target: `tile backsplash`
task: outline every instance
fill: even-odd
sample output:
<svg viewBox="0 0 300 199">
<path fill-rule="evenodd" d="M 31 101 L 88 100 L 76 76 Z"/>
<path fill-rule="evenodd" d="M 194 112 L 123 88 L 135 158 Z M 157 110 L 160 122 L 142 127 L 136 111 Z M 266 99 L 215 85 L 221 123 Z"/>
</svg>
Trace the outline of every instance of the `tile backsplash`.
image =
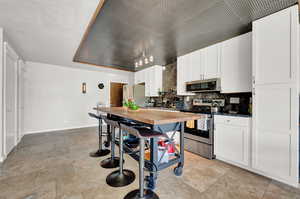
<svg viewBox="0 0 300 199">
<path fill-rule="evenodd" d="M 192 96 L 188 96 L 184 97 L 184 100 L 185 108 L 191 108 L 192 106 L 192 100 L 195 99 L 225 99 L 225 107 L 223 108 L 222 109 L 223 112 L 236 111 L 241 114 L 251 114 L 251 107 L 249 108 L 250 102 L 251 104 L 252 93 L 240 93 L 228 94 L 224 94 L 216 92 L 212 93 L 200 93 L 196 95 Z M 237 98 L 239 99 L 239 103 L 238 104 L 232 103 L 230 103 L 230 98 Z"/>
</svg>

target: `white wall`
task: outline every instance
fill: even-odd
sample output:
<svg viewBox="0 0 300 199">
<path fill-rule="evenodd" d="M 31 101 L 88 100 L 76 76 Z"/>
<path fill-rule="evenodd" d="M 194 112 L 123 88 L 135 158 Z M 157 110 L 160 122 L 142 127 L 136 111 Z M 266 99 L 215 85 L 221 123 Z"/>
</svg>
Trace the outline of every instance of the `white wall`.
<svg viewBox="0 0 300 199">
<path fill-rule="evenodd" d="M 3 116 L 2 114 L 3 110 L 2 91 L 1 89 L 0 96 L 0 132 L 1 130 L 0 137 L 0 162 L 4 161 L 3 160 L 3 127 Z M 3 30 L 0 26 L 0 88 L 4 87 L 3 86 Z"/>
<path fill-rule="evenodd" d="M 103 72 L 95 71 L 91 71 L 47 64 L 31 62 L 26 62 L 25 76 L 24 116 L 24 133 L 34 133 L 54 130 L 92 126 L 97 125 L 97 121 L 88 117 L 88 112 L 91 112 L 93 107 L 99 102 L 109 105 L 110 95 L 110 82 L 119 82 L 133 84 L 133 73 L 122 71 Z M 86 81 L 87 87 L 87 94 L 81 94 L 81 84 Z M 99 90 L 97 86 L 100 82 L 104 83 L 105 87 L 103 90 Z"/>
</svg>

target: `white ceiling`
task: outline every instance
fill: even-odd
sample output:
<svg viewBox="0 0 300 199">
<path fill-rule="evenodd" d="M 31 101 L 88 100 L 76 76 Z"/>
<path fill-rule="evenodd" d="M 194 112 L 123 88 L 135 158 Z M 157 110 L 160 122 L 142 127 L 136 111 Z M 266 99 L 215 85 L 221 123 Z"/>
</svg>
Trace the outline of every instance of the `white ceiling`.
<svg viewBox="0 0 300 199">
<path fill-rule="evenodd" d="M 27 61 L 40 62 L 49 64 L 85 68 L 95 68 L 88 65 L 73 63 L 72 60 L 90 20 L 98 4 L 102 0 L 0 0 L 0 27 L 3 27 L 7 37 L 19 54 Z M 109 69 L 100 69 L 103 70 L 111 70 Z"/>
</svg>

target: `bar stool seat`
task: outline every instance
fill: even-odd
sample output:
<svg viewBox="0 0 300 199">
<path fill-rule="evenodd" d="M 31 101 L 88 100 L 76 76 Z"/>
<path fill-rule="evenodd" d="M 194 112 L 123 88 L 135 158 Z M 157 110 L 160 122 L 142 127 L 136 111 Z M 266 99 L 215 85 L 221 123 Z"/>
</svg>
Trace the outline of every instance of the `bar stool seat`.
<svg viewBox="0 0 300 199">
<path fill-rule="evenodd" d="M 145 189 L 144 186 L 144 178 L 145 150 L 145 140 L 150 138 L 159 137 L 163 137 L 167 136 L 162 133 L 155 131 L 152 130 L 148 128 L 142 127 L 136 127 L 134 128 L 120 124 L 121 128 L 133 135 L 138 137 L 139 139 L 139 188 L 128 193 L 124 198 L 125 199 L 159 199 L 158 195 L 151 190 L 149 189 Z"/>
<path fill-rule="evenodd" d="M 128 137 L 125 141 L 124 139 L 124 144 L 128 147 L 132 149 L 137 148 L 139 145 L 139 138 L 131 134 L 129 134 L 129 139 Z M 146 127 L 142 124 L 131 122 L 125 121 L 127 122 L 121 122 L 122 124 L 130 127 L 139 128 L 144 128 Z"/>
<path fill-rule="evenodd" d="M 98 128 L 99 144 L 99 148 L 96 152 L 92 152 L 90 153 L 90 157 L 102 157 L 108 155 L 110 152 L 111 151 L 107 149 L 103 149 L 102 144 L 102 138 L 103 134 L 102 129 L 102 117 L 101 115 L 97 115 L 93 113 L 88 113 L 89 116 L 98 120 L 99 124 L 98 123 Z"/>
</svg>

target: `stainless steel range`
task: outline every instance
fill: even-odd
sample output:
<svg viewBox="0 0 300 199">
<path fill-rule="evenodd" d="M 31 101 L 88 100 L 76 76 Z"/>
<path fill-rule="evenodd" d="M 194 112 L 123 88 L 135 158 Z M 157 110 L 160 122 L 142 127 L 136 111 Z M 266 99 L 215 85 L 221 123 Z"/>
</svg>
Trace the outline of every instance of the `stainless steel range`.
<svg viewBox="0 0 300 199">
<path fill-rule="evenodd" d="M 212 110 L 215 110 L 215 106 L 224 107 L 225 103 L 225 99 L 193 99 L 193 108 L 189 110 L 182 110 L 182 112 L 190 112 L 202 115 L 200 120 L 193 120 L 185 122 L 185 149 L 189 151 L 209 159 L 215 158 L 214 153 L 213 126 L 213 114 Z"/>
</svg>

